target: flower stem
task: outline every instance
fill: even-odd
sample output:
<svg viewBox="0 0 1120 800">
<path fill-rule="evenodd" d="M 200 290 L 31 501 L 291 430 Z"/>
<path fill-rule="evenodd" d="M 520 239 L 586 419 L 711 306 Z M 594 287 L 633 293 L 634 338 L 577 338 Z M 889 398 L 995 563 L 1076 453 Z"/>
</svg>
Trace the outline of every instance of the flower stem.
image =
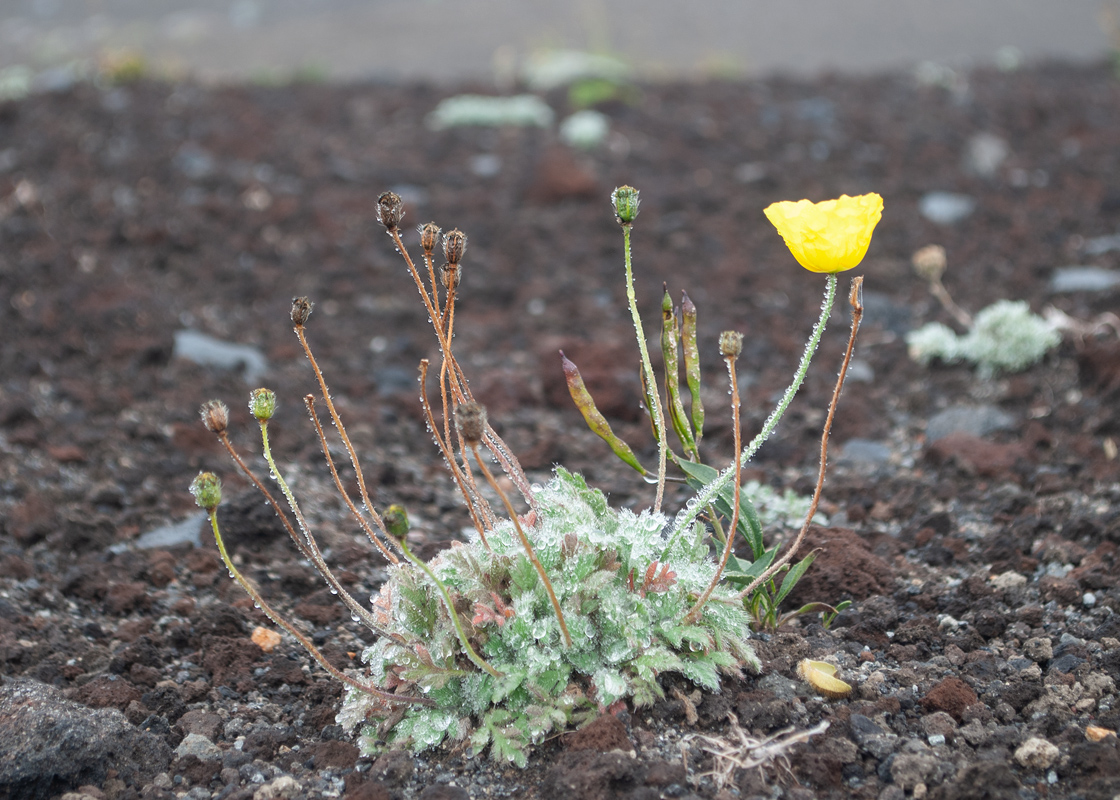
<svg viewBox="0 0 1120 800">
<path fill-rule="evenodd" d="M 630 236 L 631 225 L 623 224 L 623 230 L 627 296 L 641 357 L 643 374 L 647 388 L 647 395 L 654 407 L 648 410 L 653 417 L 657 431 L 659 455 L 655 504 L 653 509 L 654 513 L 659 512 L 663 501 L 667 463 L 667 433 L 665 429 L 665 421 L 656 378 L 654 374 L 638 309 L 633 277 Z"/>
<path fill-rule="evenodd" d="M 666 558 L 670 549 L 682 532 L 691 526 L 700 512 L 712 502 L 732 478 L 738 468 L 747 464 L 773 432 L 802 383 L 829 319 L 835 300 L 837 281 L 836 274 L 830 273 L 827 277 L 827 282 L 821 313 L 808 341 L 793 380 L 786 390 L 783 396 L 766 421 L 762 429 L 742 451 L 737 465 L 733 464 L 725 469 L 712 481 L 700 490 L 692 501 L 676 515 L 671 535 L 662 555 L 662 561 Z M 728 535 L 733 536 L 735 531 L 730 531 Z"/>
</svg>

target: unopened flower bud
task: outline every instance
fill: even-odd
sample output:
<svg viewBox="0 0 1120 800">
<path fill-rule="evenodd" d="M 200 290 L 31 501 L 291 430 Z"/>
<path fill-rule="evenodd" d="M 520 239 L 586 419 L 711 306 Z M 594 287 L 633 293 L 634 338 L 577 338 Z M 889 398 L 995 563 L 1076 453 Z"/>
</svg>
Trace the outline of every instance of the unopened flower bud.
<svg viewBox="0 0 1120 800">
<path fill-rule="evenodd" d="M 306 323 L 312 310 L 313 305 L 307 297 L 298 297 L 292 299 L 291 316 L 292 322 L 298 327 L 303 327 Z"/>
<path fill-rule="evenodd" d="M 928 245 L 915 252 L 912 256 L 912 264 L 916 273 L 927 281 L 934 282 L 939 280 L 946 269 L 947 263 L 946 253 L 943 247 L 939 245 Z"/>
<path fill-rule="evenodd" d="M 432 221 L 419 227 L 420 239 L 422 249 L 426 255 L 431 256 L 434 252 L 442 229 Z"/>
<path fill-rule="evenodd" d="M 228 408 L 221 400 L 211 400 L 204 403 L 200 408 L 200 415 L 204 424 L 208 430 L 216 434 L 224 433 L 228 425 Z"/>
<path fill-rule="evenodd" d="M 476 445 L 481 442 L 487 421 L 485 406 L 473 401 L 458 405 L 455 409 L 454 416 L 457 429 L 467 443 L 471 445 Z"/>
<path fill-rule="evenodd" d="M 389 534 L 398 539 L 404 539 L 410 529 L 410 521 L 405 507 L 398 504 L 393 504 L 386 509 L 383 515 L 383 520 Z"/>
<path fill-rule="evenodd" d="M 458 265 L 449 264 L 445 264 L 440 267 L 441 281 L 445 289 L 450 292 L 452 290 L 457 288 L 461 280 L 461 270 Z"/>
<path fill-rule="evenodd" d="M 444 235 L 443 240 L 443 253 L 449 265 L 458 265 L 463 257 L 467 243 L 467 236 L 458 229 L 455 229 Z"/>
<path fill-rule="evenodd" d="M 721 356 L 727 359 L 737 360 L 741 354 L 742 350 L 743 335 L 735 331 L 725 331 L 720 334 L 719 341 L 719 349 Z"/>
<path fill-rule="evenodd" d="M 399 195 L 392 192 L 384 192 L 379 196 L 377 204 L 377 219 L 390 232 L 397 230 L 404 215 L 403 203 Z"/>
<path fill-rule="evenodd" d="M 617 187 L 612 194 L 612 201 L 617 219 L 620 224 L 627 225 L 631 224 L 638 214 L 639 206 L 639 191 L 629 186 Z"/>
<path fill-rule="evenodd" d="M 259 388 L 252 391 L 249 400 L 249 408 L 253 416 L 260 422 L 265 422 L 271 419 L 275 412 L 277 404 L 277 400 L 275 392 L 266 388 Z"/>
<path fill-rule="evenodd" d="M 209 512 L 214 510 L 221 503 L 221 481 L 213 472 L 202 472 L 191 482 L 190 491 L 199 507 Z"/>
</svg>

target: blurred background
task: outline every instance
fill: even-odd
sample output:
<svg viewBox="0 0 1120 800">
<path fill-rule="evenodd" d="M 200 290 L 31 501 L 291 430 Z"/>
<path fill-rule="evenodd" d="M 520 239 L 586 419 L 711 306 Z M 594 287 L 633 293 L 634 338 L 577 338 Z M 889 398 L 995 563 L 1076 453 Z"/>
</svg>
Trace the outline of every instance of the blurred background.
<svg viewBox="0 0 1120 800">
<path fill-rule="evenodd" d="M 700 0 L 689 5 L 665 0 L 225 0 L 5 0 L 0 3 L 0 95 L 28 83 L 60 81 L 103 60 L 130 59 L 154 76 L 215 81 L 357 80 L 512 81 L 532 54 L 552 50 L 577 50 L 616 57 L 642 79 L 742 77 L 782 74 L 810 77 L 829 71 L 857 73 L 916 68 L 925 63 L 955 69 L 988 64 L 1006 68 L 1047 59 L 1083 62 L 1109 57 L 1120 38 L 1120 0 L 783 0 Z"/>
</svg>

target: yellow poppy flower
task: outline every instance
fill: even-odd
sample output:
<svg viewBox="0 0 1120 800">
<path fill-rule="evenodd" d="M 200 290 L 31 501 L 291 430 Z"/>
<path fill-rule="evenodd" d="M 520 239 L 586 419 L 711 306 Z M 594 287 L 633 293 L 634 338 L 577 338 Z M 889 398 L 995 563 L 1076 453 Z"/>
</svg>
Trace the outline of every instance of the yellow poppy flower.
<svg viewBox="0 0 1120 800">
<path fill-rule="evenodd" d="M 766 208 L 764 213 L 781 235 L 797 261 L 808 270 L 820 273 L 834 273 L 854 268 L 863 260 L 874 229 L 881 217 L 884 202 L 879 194 L 872 193 L 855 197 L 843 195 L 838 199 L 814 203 L 808 200 L 776 202 Z"/>
</svg>

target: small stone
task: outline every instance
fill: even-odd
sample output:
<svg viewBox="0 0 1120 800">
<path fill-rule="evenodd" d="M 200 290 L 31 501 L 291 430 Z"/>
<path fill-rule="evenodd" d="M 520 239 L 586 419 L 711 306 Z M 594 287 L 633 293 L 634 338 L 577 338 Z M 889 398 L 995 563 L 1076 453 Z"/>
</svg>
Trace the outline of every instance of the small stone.
<svg viewBox="0 0 1120 800">
<path fill-rule="evenodd" d="M 975 209 L 977 204 L 975 198 L 968 195 L 937 191 L 924 194 L 919 202 L 919 210 L 923 217 L 937 224 L 944 225 L 950 225 L 960 221 L 971 215 Z"/>
<path fill-rule="evenodd" d="M 1055 293 L 1074 292 L 1104 292 L 1120 285 L 1120 271 L 1103 269 L 1098 267 L 1088 266 L 1070 266 L 1057 269 L 1051 277 L 1050 290 Z"/>
<path fill-rule="evenodd" d="M 1088 592 L 1083 595 L 1082 602 L 1083 605 L 1090 608 L 1096 605 L 1097 599 L 1096 595 L 1092 592 Z"/>
<path fill-rule="evenodd" d="M 837 459 L 837 463 L 853 465 L 862 465 L 873 466 L 885 464 L 889 461 L 891 454 L 889 446 L 881 442 L 855 438 L 847 441 L 843 446 Z"/>
<path fill-rule="evenodd" d="M 253 795 L 253 800 L 290 800 L 298 796 L 302 790 L 301 784 L 289 775 L 282 775 L 257 789 Z"/>
<path fill-rule="evenodd" d="M 1017 763 L 1024 768 L 1043 770 L 1048 769 L 1056 760 L 1059 754 L 1059 748 L 1046 740 L 1038 737 L 1031 737 L 1015 750 L 1014 757 Z"/>
<path fill-rule="evenodd" d="M 935 756 L 918 754 L 904 754 L 896 755 L 890 766 L 890 775 L 895 784 L 907 790 L 911 789 L 924 782 L 931 775 L 938 765 L 938 760 Z"/>
<path fill-rule="evenodd" d="M 1010 147 L 1004 139 L 991 133 L 983 132 L 974 135 L 970 138 L 966 146 L 963 166 L 966 171 L 979 177 L 988 178 L 994 176 L 1010 154 Z"/>
<path fill-rule="evenodd" d="M 982 437 L 994 432 L 1011 428 L 1015 421 L 1013 417 L 995 406 L 973 406 L 958 405 L 949 408 L 931 417 L 927 424 L 926 432 L 927 444 L 954 433 L 961 433 L 976 437 Z"/>
<path fill-rule="evenodd" d="M 1048 637 L 1034 637 L 1023 643 L 1023 652 L 1026 657 L 1037 663 L 1048 661 L 1053 657 L 1053 649 L 1051 641 Z"/>
<path fill-rule="evenodd" d="M 1028 581 L 1027 577 L 1011 570 L 995 576 L 991 579 L 993 587 L 1000 591 L 1006 591 L 1022 587 L 1026 585 Z"/>
<path fill-rule="evenodd" d="M 193 755 L 203 761 L 221 760 L 222 751 L 207 737 L 194 733 L 188 733 L 183 739 L 175 751 L 176 756 L 181 759 L 189 755 Z"/>
<path fill-rule="evenodd" d="M 268 369 L 267 360 L 262 352 L 255 347 L 226 342 L 197 331 L 187 329 L 174 332 L 173 357 L 186 359 L 205 366 L 213 366 L 225 369 L 243 368 L 246 382 L 254 385 Z"/>
<path fill-rule="evenodd" d="M 134 541 L 134 547 L 141 549 L 160 549 L 173 548 L 181 545 L 188 544 L 193 547 L 198 547 L 201 543 L 201 534 L 204 524 L 207 520 L 207 512 L 199 512 L 178 523 L 162 526 L 147 532 Z M 125 547 L 118 548 L 123 551 Z"/>
</svg>

